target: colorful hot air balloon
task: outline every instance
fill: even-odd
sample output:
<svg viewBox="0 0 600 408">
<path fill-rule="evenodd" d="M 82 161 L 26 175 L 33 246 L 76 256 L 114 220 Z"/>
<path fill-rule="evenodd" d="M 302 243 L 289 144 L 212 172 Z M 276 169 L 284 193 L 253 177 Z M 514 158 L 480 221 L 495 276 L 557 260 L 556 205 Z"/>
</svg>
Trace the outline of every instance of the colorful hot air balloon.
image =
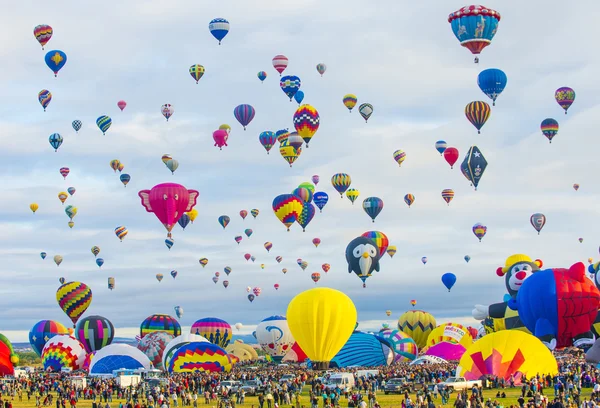
<svg viewBox="0 0 600 408">
<path fill-rule="evenodd" d="M 201 264 L 203 268 L 208 264 L 208 259 L 203 257 L 199 259 L 199 263 Z"/>
<path fill-rule="evenodd" d="M 375 219 L 382 210 L 384 205 L 383 200 L 377 197 L 367 197 L 363 202 L 363 210 L 368 214 L 374 223 Z"/>
<path fill-rule="evenodd" d="M 67 167 L 63 167 L 59 169 L 59 173 L 63 176 L 64 180 L 70 173 L 70 169 Z"/>
<path fill-rule="evenodd" d="M 184 230 L 190 222 L 190 218 L 189 215 L 185 214 L 184 213 L 178 221 L 179 224 L 182 228 Z"/>
<path fill-rule="evenodd" d="M 171 249 L 174 244 L 174 240 L 171 238 L 167 237 L 165 240 L 165 244 L 169 250 Z"/>
<path fill-rule="evenodd" d="M 253 235 L 253 230 L 251 229 L 245 229 L 244 234 L 245 232 L 245 234 L 248 238 L 251 237 L 252 233 Z"/>
<path fill-rule="evenodd" d="M 448 147 L 444 150 L 443 155 L 447 162 L 451 167 L 452 170 L 454 164 L 455 164 L 459 157 L 459 153 L 457 149 L 453 147 Z"/>
<path fill-rule="evenodd" d="M 268 252 L 272 249 L 273 245 L 271 242 L 265 242 L 264 245 L 264 247 L 267 251 Z"/>
<path fill-rule="evenodd" d="M 313 196 L 312 192 L 308 189 L 303 187 L 298 187 L 292 191 L 292 195 L 293 194 L 302 199 L 303 202 L 307 202 L 308 203 L 312 202 Z"/>
<path fill-rule="evenodd" d="M 284 257 L 278 256 L 277 255 L 276 260 L 279 264 L 280 263 L 282 262 L 283 258 Z"/>
<path fill-rule="evenodd" d="M 260 133 L 259 137 L 259 141 L 263 147 L 264 147 L 268 154 L 271 149 L 276 142 L 276 137 L 274 132 L 270 131 L 265 131 Z"/>
<path fill-rule="evenodd" d="M 29 332 L 29 341 L 34 352 L 39 356 L 41 356 L 45 344 L 52 338 L 58 335 L 68 335 L 68 329 L 60 323 L 52 320 L 41 320 L 33 326 Z"/>
<path fill-rule="evenodd" d="M 288 325 L 292 335 L 300 347 L 312 361 L 313 369 L 325 370 L 329 367 L 329 363 L 350 337 L 354 329 L 357 319 L 356 309 L 350 298 L 343 293 L 329 288 L 316 288 L 301 293 L 292 299 L 288 306 L 287 313 Z"/>
<path fill-rule="evenodd" d="M 307 148 L 312 138 L 319 128 L 320 122 L 320 117 L 318 112 L 312 105 L 304 104 L 297 109 L 293 116 L 293 120 L 294 126 L 299 136 L 302 136 Z"/>
<path fill-rule="evenodd" d="M 125 188 L 131 179 L 131 176 L 128 174 L 122 174 L 119 176 L 120 180 L 124 186 Z"/>
<path fill-rule="evenodd" d="M 353 205 L 354 203 L 358 197 L 359 197 L 360 193 L 357 189 L 351 188 L 349 188 L 346 192 L 346 197 L 350 200 Z"/>
<path fill-rule="evenodd" d="M 313 175 L 311 178 L 311 180 L 315 186 L 319 183 L 320 179 L 321 178 L 317 175 Z"/>
<path fill-rule="evenodd" d="M 154 214 L 164 226 L 168 233 L 169 238 L 172 229 L 179 219 L 185 212 L 189 212 L 196 204 L 197 198 L 200 193 L 196 190 L 189 190 L 180 184 L 172 183 L 163 183 L 153 187 L 151 190 L 142 190 L 138 192 L 143 207 L 149 212 Z"/>
<path fill-rule="evenodd" d="M 425 347 L 427 343 L 427 339 L 432 330 L 436 327 L 436 322 L 434 317 L 429 313 L 418 310 L 410 310 L 401 315 L 398 321 L 398 329 L 408 335 L 416 342 L 418 347 L 421 348 Z"/>
<path fill-rule="evenodd" d="M 322 264 L 322 270 L 326 273 L 330 270 L 331 266 L 329 265 L 331 264 L 326 263 Z"/>
<path fill-rule="evenodd" d="M 282 55 L 276 55 L 272 60 L 272 64 L 275 69 L 279 72 L 281 77 L 282 72 L 287 68 L 288 64 L 288 59 L 286 56 Z"/>
<path fill-rule="evenodd" d="M 106 132 L 110 127 L 112 123 L 112 119 L 108 116 L 104 115 L 97 118 L 96 123 L 99 128 L 102 132 L 104 136 Z"/>
<path fill-rule="evenodd" d="M 352 109 L 356 106 L 357 102 L 357 98 L 356 95 L 352 94 L 346 94 L 343 98 L 343 103 L 349 111 L 351 114 Z"/>
<path fill-rule="evenodd" d="M 174 111 L 174 107 L 170 104 L 169 105 L 168 103 L 161 106 L 161 112 L 162 114 L 166 119 L 168 123 L 169 118 L 173 115 Z"/>
<path fill-rule="evenodd" d="M 120 110 L 123 111 L 127 105 L 126 101 L 122 100 L 121 100 L 117 102 L 117 105 Z"/>
<path fill-rule="evenodd" d="M 39 25 L 35 26 L 33 32 L 36 39 L 40 44 L 43 50 L 45 45 L 49 42 L 52 36 L 53 32 L 53 30 L 51 26 L 44 24 L 43 25 Z"/>
<path fill-rule="evenodd" d="M 480 101 L 475 101 L 466 105 L 465 110 L 465 114 L 467 118 L 475 127 L 479 134 L 481 129 L 488 119 L 490 115 L 491 111 L 490 107 L 486 102 Z"/>
<path fill-rule="evenodd" d="M 59 287 L 56 293 L 56 299 L 63 312 L 70 318 L 73 323 L 74 327 L 82 314 L 85 312 L 91 303 L 92 299 L 92 291 L 87 285 L 81 282 L 68 282 Z"/>
<path fill-rule="evenodd" d="M 409 193 L 404 196 L 404 201 L 408 206 L 410 208 L 412 204 L 413 204 L 415 200 L 415 196 L 414 195 Z"/>
<path fill-rule="evenodd" d="M 193 209 L 187 213 L 190 218 L 190 220 L 192 223 L 193 224 L 198 214 L 198 210 L 194 208 L 195 209 Z"/>
<path fill-rule="evenodd" d="M 115 228 L 115 235 L 119 238 L 121 242 L 128 233 L 128 232 L 127 228 L 123 226 L 118 226 L 120 227 Z"/>
<path fill-rule="evenodd" d="M 325 64 L 323 63 L 318 63 L 316 67 L 317 71 L 321 76 L 322 77 L 324 73 L 325 73 L 327 68 Z"/>
<path fill-rule="evenodd" d="M 312 220 L 316 212 L 315 208 L 313 204 L 308 202 L 303 202 L 303 207 L 301 213 L 298 215 L 296 220 L 300 226 L 302 226 L 304 233 L 305 229 Z"/>
<path fill-rule="evenodd" d="M 480 223 L 476 223 L 472 228 L 474 235 L 479 239 L 480 243 L 482 239 L 485 235 L 487 231 L 487 227 L 484 225 Z"/>
<path fill-rule="evenodd" d="M 255 116 L 255 109 L 251 105 L 247 104 L 242 104 L 237 106 L 234 110 L 234 115 L 237 121 L 243 126 L 244 130 L 246 130 L 246 126 L 252 121 Z"/>
<path fill-rule="evenodd" d="M 261 288 L 259 287 L 254 287 L 252 290 L 252 291 L 256 297 L 260 296 L 261 292 Z"/>
<path fill-rule="evenodd" d="M 315 247 L 318 247 L 321 242 L 321 239 L 319 238 L 314 238 L 312 241 L 313 245 L 315 245 Z"/>
<path fill-rule="evenodd" d="M 286 226 L 288 231 L 290 227 L 299 217 L 303 210 L 303 204 L 300 198 L 292 194 L 283 194 L 276 197 L 273 201 L 272 207 L 275 214 L 280 221 Z"/>
<path fill-rule="evenodd" d="M 159 274 L 161 273 L 157 274 L 156 273 L 156 278 L 158 282 L 161 282 L 163 279 L 163 274 Z"/>
<path fill-rule="evenodd" d="M 201 79 L 205 72 L 205 68 L 201 65 L 199 64 L 195 64 L 189 67 L 189 73 L 196 82 L 197 85 L 200 79 Z"/>
<path fill-rule="evenodd" d="M 67 191 L 71 196 L 75 194 L 76 190 L 74 187 L 69 187 L 67 190 Z"/>
<path fill-rule="evenodd" d="M 389 246 L 386 252 L 392 259 L 395 254 L 396 254 L 397 250 L 396 246 Z"/>
<path fill-rule="evenodd" d="M 533 213 L 530 218 L 530 222 L 531 224 L 538 233 L 538 235 L 539 235 L 546 222 L 546 217 L 544 214 L 540 213 Z"/>
<path fill-rule="evenodd" d="M 235 236 L 234 239 L 236 242 L 237 243 L 239 244 L 243 239 L 243 237 L 241 236 Z"/>
<path fill-rule="evenodd" d="M 548 118 L 543 120 L 540 126 L 541 130 L 543 134 L 549 141 L 550 144 L 553 138 L 557 133 L 559 129 L 559 125 L 557 121 L 556 120 L 551 118 Z"/>
<path fill-rule="evenodd" d="M 53 147 L 55 150 L 56 153 L 58 149 L 62 144 L 63 142 L 63 139 L 61 135 L 57 133 L 54 133 L 49 136 L 49 142 L 52 148 Z"/>
<path fill-rule="evenodd" d="M 107 283 L 108 285 L 108 289 L 113 290 L 115 287 L 115 278 L 113 277 L 109 277 Z"/>
<path fill-rule="evenodd" d="M 259 71 L 257 74 L 258 79 L 262 82 L 261 83 L 267 78 L 267 73 L 264 71 Z"/>
<path fill-rule="evenodd" d="M 251 209 L 250 213 L 253 217 L 255 220 L 257 217 L 260 213 L 261 212 L 257 209 Z"/>
<path fill-rule="evenodd" d="M 252 294 L 248 294 L 248 296 L 247 297 L 250 302 L 253 302 L 255 298 L 256 297 Z"/>
<path fill-rule="evenodd" d="M 470 50 L 472 54 L 477 55 L 486 47 L 490 44 L 497 31 L 499 22 L 501 18 L 500 14 L 496 11 L 480 5 L 470 5 L 462 8 L 450 14 L 448 20 L 456 37 L 460 42 L 462 46 Z M 475 63 L 478 63 L 478 57 L 475 57 Z"/>
<path fill-rule="evenodd" d="M 280 79 L 280 87 L 284 93 L 288 96 L 291 102 L 293 98 L 298 91 L 301 86 L 301 81 L 299 77 L 295 76 L 285 76 Z"/>
<path fill-rule="evenodd" d="M 413 299 L 413 300 L 410 301 L 410 304 L 414 307 L 417 303 L 417 301 Z"/>
<path fill-rule="evenodd" d="M 78 322 L 75 332 L 75 336 L 83 345 L 86 351 L 90 353 L 100 350 L 102 348 L 111 344 L 113 340 L 115 330 L 113 325 L 107 318 L 100 316 L 88 316 Z"/>
<path fill-rule="evenodd" d="M 340 197 L 343 198 L 343 194 L 349 187 L 351 183 L 351 178 L 348 174 L 342 173 L 338 173 L 333 175 L 331 181 L 333 188 L 340 193 Z"/>
<path fill-rule="evenodd" d="M 211 20 L 209 24 L 209 29 L 212 35 L 218 40 L 220 45 L 222 40 L 228 33 L 230 29 L 230 23 L 226 19 L 222 18 L 216 18 Z"/>
<path fill-rule="evenodd" d="M 285 161 L 292 167 L 293 163 L 297 160 L 300 155 L 302 151 L 302 147 L 296 147 L 289 145 L 287 139 L 280 144 L 280 154 Z M 303 140 L 297 135 L 295 131 L 297 139 Z"/>
<path fill-rule="evenodd" d="M 315 284 L 319 281 L 321 276 L 320 273 L 316 272 L 315 272 L 311 274 L 311 278 L 315 283 Z"/>
<path fill-rule="evenodd" d="M 461 171 L 463 174 L 471 183 L 475 188 L 476 191 L 482 175 L 487 167 L 487 161 L 477 146 L 471 146 L 461 165 Z"/>
<path fill-rule="evenodd" d="M 60 192 L 58 195 L 59 200 L 64 204 L 64 203 L 68 197 L 68 194 L 65 192 Z"/>
<path fill-rule="evenodd" d="M 502 70 L 494 68 L 483 70 L 478 76 L 477 83 L 480 88 L 493 102 L 493 106 L 495 106 L 495 102 L 498 96 L 501 94 L 505 87 L 507 82 L 507 76 Z"/>
<path fill-rule="evenodd" d="M 52 99 L 52 94 L 49 90 L 43 89 L 38 94 L 38 100 L 44 111 L 45 112 L 47 107 L 51 101 Z"/>
<path fill-rule="evenodd" d="M 366 124 L 368 120 L 372 114 L 374 109 L 372 105 L 368 103 L 364 103 L 359 106 L 359 112 L 361 116 L 365 119 Z"/>
<path fill-rule="evenodd" d="M 46 65 L 54 72 L 55 78 L 58 73 L 67 62 L 67 58 L 66 54 L 62 51 L 58 50 L 51 50 L 46 54 L 45 59 Z"/>
<path fill-rule="evenodd" d="M 440 140 L 436 142 L 435 145 L 436 150 L 441 154 L 442 156 L 447 147 L 447 143 L 445 141 L 441 140 Z"/>
<path fill-rule="evenodd" d="M 80 130 L 82 126 L 82 122 L 79 120 L 75 120 L 72 122 L 72 126 L 76 133 Z"/>
<path fill-rule="evenodd" d="M 228 225 L 230 221 L 230 217 L 226 215 L 223 215 L 218 218 L 218 220 L 219 224 L 225 229 L 227 225 Z"/>
<path fill-rule="evenodd" d="M 224 268 L 224 273 L 225 271 L 226 275 L 228 275 L 232 272 L 232 268 L 227 266 L 227 267 Z"/>
<path fill-rule="evenodd" d="M 402 150 L 396 150 L 393 154 L 394 160 L 398 163 L 399 167 L 404 161 L 406 157 L 406 153 Z"/>
<path fill-rule="evenodd" d="M 380 258 L 385 254 L 389 244 L 389 240 L 385 234 L 379 231 L 367 231 L 360 236 L 371 239 L 376 244 L 378 251 Z"/>
<path fill-rule="evenodd" d="M 449 292 L 456 282 L 456 275 L 452 273 L 446 273 L 441 277 L 442 282 Z"/>
<path fill-rule="evenodd" d="M 97 256 L 100 252 L 100 248 L 97 246 L 93 246 L 91 249 L 91 252 L 96 258 Z"/>
<path fill-rule="evenodd" d="M 422 256 L 421 261 L 424 265 L 427 263 L 428 259 L 427 257 L 423 257 Z"/>
<path fill-rule="evenodd" d="M 444 189 L 441 194 L 444 201 L 449 205 L 452 200 L 454 197 L 454 191 L 451 189 Z"/>
<path fill-rule="evenodd" d="M 575 191 L 579 191 L 578 190 L 580 187 L 580 185 L 576 183 L 574 185 L 573 183 L 573 188 Z"/>
<path fill-rule="evenodd" d="M 555 98 L 558 104 L 565 110 L 565 114 L 567 114 L 567 111 L 574 101 L 576 96 L 575 92 L 572 88 L 566 87 L 562 87 L 557 89 L 555 93 Z"/>
</svg>

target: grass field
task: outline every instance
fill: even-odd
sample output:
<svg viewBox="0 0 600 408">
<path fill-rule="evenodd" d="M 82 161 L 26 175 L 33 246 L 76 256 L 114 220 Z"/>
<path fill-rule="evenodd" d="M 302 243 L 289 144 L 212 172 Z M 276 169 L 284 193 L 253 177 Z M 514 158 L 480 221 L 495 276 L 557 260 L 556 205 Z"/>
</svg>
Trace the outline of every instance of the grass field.
<svg viewBox="0 0 600 408">
<path fill-rule="evenodd" d="M 401 406 L 403 395 L 386 395 L 382 392 L 377 392 L 377 400 L 382 408 L 395 407 Z M 505 390 L 507 397 L 503 399 L 498 399 L 499 404 L 504 407 L 518 406 L 517 400 L 520 395 L 520 388 L 508 389 Z M 13 402 L 13 408 L 35 408 L 35 397 L 28 401 L 24 394 L 22 402 L 19 402 L 17 397 Z M 252 407 L 259 408 L 258 397 L 246 397 L 244 407 Z M 305 387 L 302 396 L 302 405 L 306 408 L 311 406 L 308 397 L 309 388 Z M 497 389 L 491 390 L 484 390 L 483 395 L 485 399 L 490 398 L 495 401 Z M 91 400 L 80 400 L 77 405 L 77 408 L 91 408 L 92 404 Z M 199 407 L 217 407 L 216 400 L 205 406 L 203 399 L 198 398 Z M 111 408 L 118 408 L 120 402 L 126 403 L 124 400 L 113 399 L 113 402 L 109 404 Z M 453 393 L 450 398 L 449 403 L 443 406 L 449 407 L 453 406 L 456 398 L 456 393 Z M 581 398 L 582 400 L 590 395 L 592 389 L 583 389 Z M 553 389 L 546 389 L 545 392 L 550 400 L 553 398 Z M 346 399 L 341 399 L 341 407 L 347 407 Z M 437 406 L 442 406 L 439 396 L 435 402 Z M 414 394 L 410 394 L 413 402 L 417 399 Z M 50 408 L 55 408 L 55 401 Z M 180 403 L 180 408 L 185 408 Z M 279 405 L 283 408 L 285 405 Z M 266 402 L 264 407 L 267 408 Z"/>
</svg>

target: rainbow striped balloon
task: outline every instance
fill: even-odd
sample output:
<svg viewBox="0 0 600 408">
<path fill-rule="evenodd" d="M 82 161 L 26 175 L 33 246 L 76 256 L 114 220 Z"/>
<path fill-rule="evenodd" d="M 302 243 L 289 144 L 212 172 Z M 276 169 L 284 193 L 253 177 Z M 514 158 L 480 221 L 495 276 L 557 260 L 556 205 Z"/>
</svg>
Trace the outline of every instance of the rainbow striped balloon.
<svg viewBox="0 0 600 408">
<path fill-rule="evenodd" d="M 231 341 L 232 335 L 232 329 L 229 323 L 221 319 L 213 317 L 209 317 L 198 320 L 191 326 L 190 333 L 205 337 L 208 341 L 221 347 L 227 347 Z"/>
<path fill-rule="evenodd" d="M 161 331 L 166 332 L 176 337 L 181 335 L 181 327 L 177 320 L 169 315 L 163 314 L 155 314 L 150 316 L 143 321 L 140 326 L 140 338 L 142 339 L 148 334 L 155 332 Z"/>
<path fill-rule="evenodd" d="M 228 372 L 231 370 L 233 363 L 227 352 L 217 345 L 207 342 L 191 342 L 176 349 L 167 364 L 166 368 L 168 372 L 180 373 L 185 372 Z"/>
<path fill-rule="evenodd" d="M 294 125 L 297 132 L 303 139 L 305 142 L 307 148 L 310 141 L 318 129 L 320 124 L 320 117 L 318 112 L 312 105 L 304 104 L 298 108 L 294 114 L 293 119 Z"/>
<path fill-rule="evenodd" d="M 275 214 L 280 221 L 286 226 L 288 231 L 291 225 L 297 220 L 303 209 L 302 199 L 292 194 L 283 194 L 278 196 L 273 200 L 272 207 Z"/>
<path fill-rule="evenodd" d="M 68 282 L 59 287 L 56 293 L 56 299 L 60 307 L 71 320 L 75 326 L 80 317 L 87 309 L 91 303 L 92 299 L 92 291 L 87 285 L 81 282 Z"/>
</svg>

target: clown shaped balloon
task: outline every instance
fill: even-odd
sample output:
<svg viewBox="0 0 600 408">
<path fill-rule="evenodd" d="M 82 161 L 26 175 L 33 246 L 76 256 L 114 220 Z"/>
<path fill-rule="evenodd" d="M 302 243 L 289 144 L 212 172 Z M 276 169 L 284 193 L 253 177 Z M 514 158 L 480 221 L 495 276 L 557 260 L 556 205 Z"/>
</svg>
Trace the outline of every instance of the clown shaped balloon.
<svg viewBox="0 0 600 408">
<path fill-rule="evenodd" d="M 167 236 L 171 238 L 171 231 L 180 218 L 184 213 L 192 210 L 196 203 L 199 192 L 195 190 L 187 190 L 184 186 L 174 183 L 163 183 L 153 187 L 151 190 L 143 190 L 138 193 L 142 204 L 148 212 L 154 213 L 159 220 L 164 226 L 168 232 Z"/>
<path fill-rule="evenodd" d="M 371 275 L 374 270 L 378 272 L 380 271 L 379 260 L 381 256 L 376 243 L 374 240 L 366 237 L 360 236 L 351 241 L 346 248 L 346 259 L 348 263 L 348 273 L 354 272 L 363 282 L 363 287 L 366 287 L 365 281 Z"/>
</svg>

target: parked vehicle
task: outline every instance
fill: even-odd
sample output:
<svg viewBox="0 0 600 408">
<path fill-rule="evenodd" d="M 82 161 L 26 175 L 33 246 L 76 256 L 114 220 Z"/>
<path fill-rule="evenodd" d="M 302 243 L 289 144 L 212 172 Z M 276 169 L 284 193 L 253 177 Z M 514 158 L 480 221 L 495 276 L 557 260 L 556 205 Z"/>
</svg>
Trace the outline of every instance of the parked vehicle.
<svg viewBox="0 0 600 408">
<path fill-rule="evenodd" d="M 355 385 L 354 375 L 350 373 L 335 373 L 330 376 L 323 385 L 328 390 L 335 389 L 333 388 L 339 387 L 342 391 L 347 392 L 351 392 Z"/>
<path fill-rule="evenodd" d="M 282 384 L 286 382 L 292 382 L 296 379 L 296 375 L 290 374 L 285 374 L 279 379 L 279 383 Z"/>
<path fill-rule="evenodd" d="M 223 387 L 229 391 L 236 393 L 240 387 L 241 387 L 242 383 L 238 381 L 223 381 L 219 383 L 220 387 Z"/>
<path fill-rule="evenodd" d="M 245 394 L 250 396 L 254 396 L 264 391 L 263 384 L 258 380 L 250 380 L 243 382 L 241 388 L 245 393 Z"/>
<path fill-rule="evenodd" d="M 463 377 L 451 377 L 444 382 L 439 385 L 448 388 L 452 392 L 453 390 L 457 391 L 461 391 L 466 389 L 468 390 L 472 389 L 475 385 L 480 388 L 482 387 L 482 380 L 476 380 L 468 381 Z"/>
<path fill-rule="evenodd" d="M 402 394 L 408 390 L 410 393 L 411 388 L 410 384 L 406 380 L 405 378 L 394 378 L 387 380 L 383 389 L 385 395 L 397 393 L 395 394 Z"/>
</svg>

